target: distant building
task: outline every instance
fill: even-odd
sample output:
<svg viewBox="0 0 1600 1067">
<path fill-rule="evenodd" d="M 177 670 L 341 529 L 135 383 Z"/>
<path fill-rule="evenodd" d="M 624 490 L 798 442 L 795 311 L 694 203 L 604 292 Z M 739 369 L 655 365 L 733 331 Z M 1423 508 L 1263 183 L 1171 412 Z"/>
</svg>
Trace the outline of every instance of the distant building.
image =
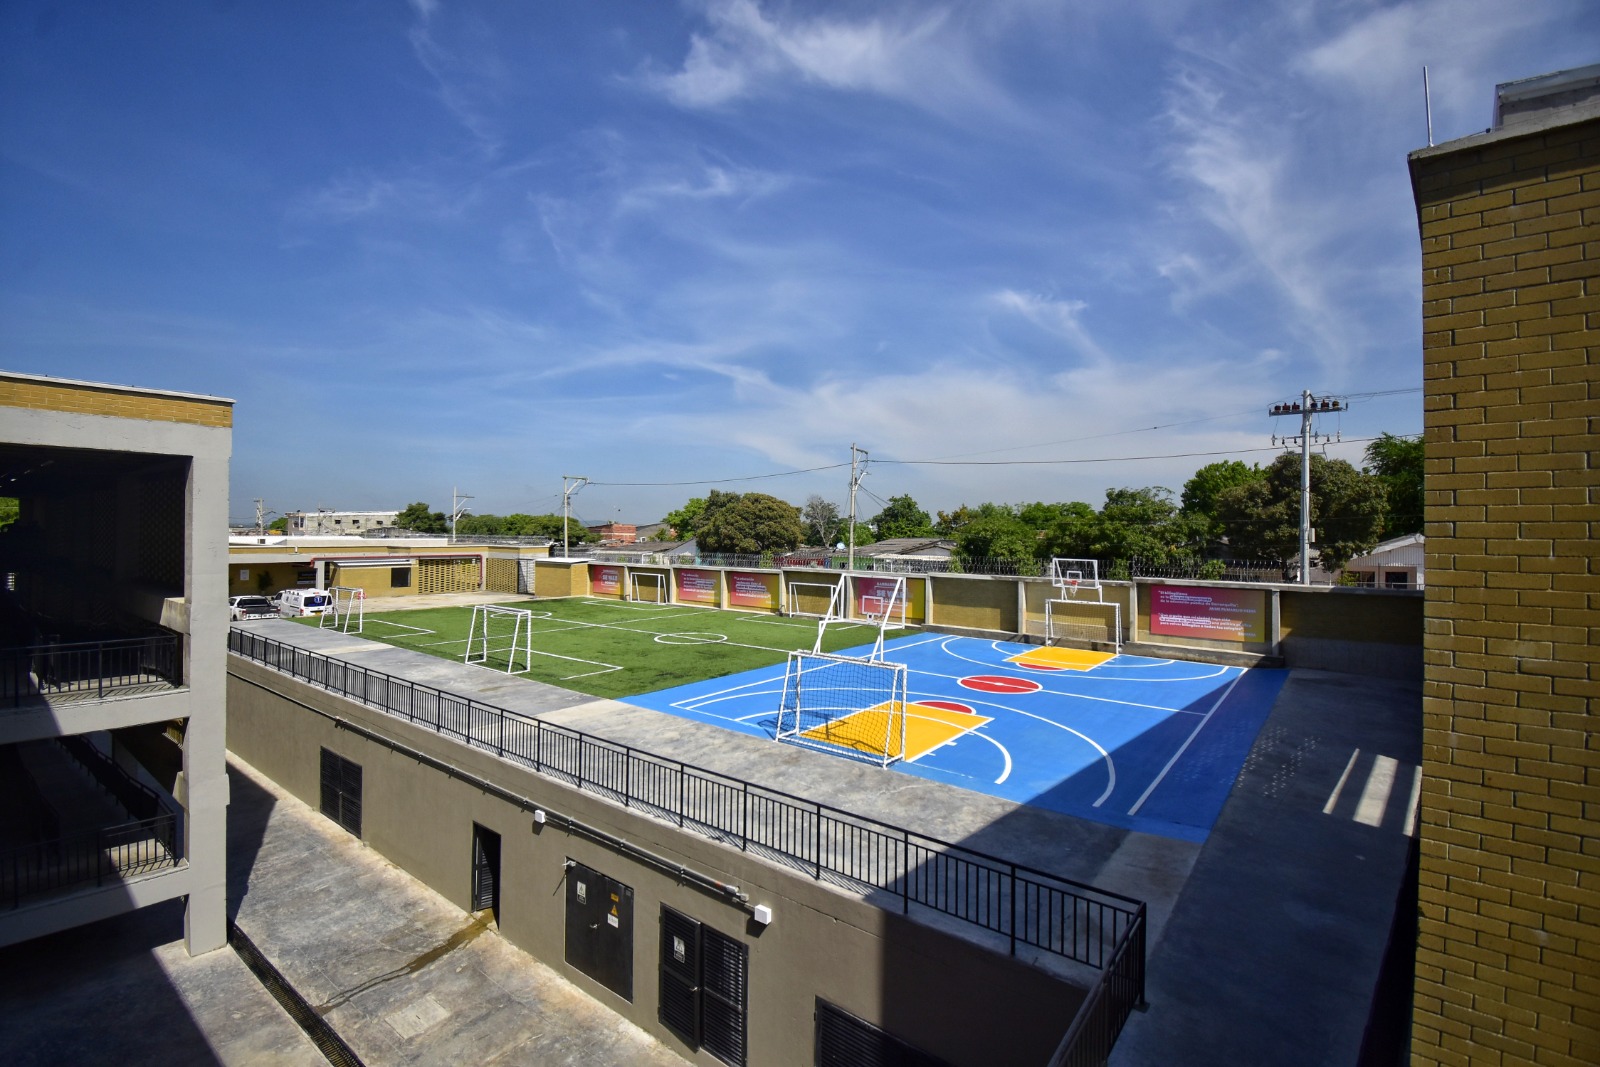
<svg viewBox="0 0 1600 1067">
<path fill-rule="evenodd" d="M 638 528 L 632 524 L 611 522 L 600 525 L 586 527 L 588 532 L 598 537 L 603 543 L 620 544 L 630 544 L 638 540 Z"/>
<path fill-rule="evenodd" d="M 380 511 L 348 512 L 319 510 L 312 512 L 290 512 L 284 516 L 287 521 L 286 532 L 290 537 L 313 536 L 361 536 L 369 531 L 394 527 L 399 511 Z"/>
<path fill-rule="evenodd" d="M 1425 540 L 1423 534 L 1412 534 L 1381 542 L 1369 552 L 1355 557 L 1348 561 L 1343 569 L 1343 575 L 1357 586 L 1371 588 L 1424 588 L 1425 567 L 1424 550 Z"/>
</svg>

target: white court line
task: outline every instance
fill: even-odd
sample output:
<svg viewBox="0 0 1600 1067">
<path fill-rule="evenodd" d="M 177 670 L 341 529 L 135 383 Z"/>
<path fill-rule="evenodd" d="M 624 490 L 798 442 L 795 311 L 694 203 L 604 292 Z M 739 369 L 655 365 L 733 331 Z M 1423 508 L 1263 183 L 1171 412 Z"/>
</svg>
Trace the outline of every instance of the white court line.
<svg viewBox="0 0 1600 1067">
<path fill-rule="evenodd" d="M 1384 815 L 1396 778 L 1399 765 L 1396 759 L 1380 755 L 1375 757 L 1372 769 L 1368 776 L 1357 805 L 1354 821 L 1373 827 L 1381 827 Z"/>
<path fill-rule="evenodd" d="M 1405 836 L 1414 836 L 1416 830 L 1423 774 L 1421 765 L 1414 768 L 1412 785 L 1403 828 Z"/>
<path fill-rule="evenodd" d="M 383 625 L 411 631 L 416 634 L 433 634 L 438 632 L 435 630 L 416 627 L 405 624 L 394 623 L 378 618 L 370 618 L 365 621 L 369 625 Z"/>
<path fill-rule="evenodd" d="M 1220 697 L 1205 714 L 1188 737 L 1128 812 L 1130 816 L 1136 814 L 1143 804 L 1165 777 L 1218 709 L 1231 693 L 1233 689 L 1244 675 L 1242 670 L 1226 688 Z"/>
<path fill-rule="evenodd" d="M 1360 754 L 1360 749 L 1358 748 L 1353 751 L 1347 764 L 1329 796 L 1323 810 L 1323 814 L 1332 814 L 1336 808 L 1342 792 L 1350 776 Z"/>
</svg>

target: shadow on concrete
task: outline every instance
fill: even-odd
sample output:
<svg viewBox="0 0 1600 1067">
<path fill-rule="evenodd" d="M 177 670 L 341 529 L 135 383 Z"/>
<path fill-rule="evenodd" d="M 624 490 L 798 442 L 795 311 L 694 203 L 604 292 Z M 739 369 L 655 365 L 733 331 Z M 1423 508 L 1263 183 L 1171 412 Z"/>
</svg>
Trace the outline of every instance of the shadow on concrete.
<svg viewBox="0 0 1600 1067">
<path fill-rule="evenodd" d="M 266 835 L 268 822 L 276 803 L 275 799 L 230 764 L 227 768 L 230 788 L 227 831 L 227 917 L 230 924 L 236 922 L 242 902 L 249 891 L 252 874 Z"/>
<path fill-rule="evenodd" d="M 174 899 L 128 914 L 0 949 L 0 1043 L 8 1067 L 54 1067 L 65 1064 L 88 1067 L 150 1063 L 201 1065 L 221 1063 L 154 954 L 159 947 L 182 940 L 184 904 Z"/>
</svg>

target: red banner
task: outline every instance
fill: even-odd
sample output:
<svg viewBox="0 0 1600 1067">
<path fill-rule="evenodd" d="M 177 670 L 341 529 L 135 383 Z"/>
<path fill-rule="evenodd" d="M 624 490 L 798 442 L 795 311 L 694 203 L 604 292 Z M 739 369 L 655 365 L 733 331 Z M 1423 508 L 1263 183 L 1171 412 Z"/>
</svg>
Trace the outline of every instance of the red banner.
<svg viewBox="0 0 1600 1067">
<path fill-rule="evenodd" d="M 1257 590 L 1205 587 L 1151 586 L 1149 630 L 1152 634 L 1249 643 L 1265 643 L 1266 592 Z"/>
<path fill-rule="evenodd" d="M 777 610 L 778 600 L 778 575 L 741 572 L 728 572 L 728 606 L 773 611 Z"/>
<path fill-rule="evenodd" d="M 693 569 L 677 569 L 675 573 L 676 595 L 678 602 L 717 605 L 719 598 L 718 581 L 717 572 Z"/>
<path fill-rule="evenodd" d="M 622 567 L 612 566 L 589 564 L 590 594 L 597 596 L 622 596 Z"/>
</svg>

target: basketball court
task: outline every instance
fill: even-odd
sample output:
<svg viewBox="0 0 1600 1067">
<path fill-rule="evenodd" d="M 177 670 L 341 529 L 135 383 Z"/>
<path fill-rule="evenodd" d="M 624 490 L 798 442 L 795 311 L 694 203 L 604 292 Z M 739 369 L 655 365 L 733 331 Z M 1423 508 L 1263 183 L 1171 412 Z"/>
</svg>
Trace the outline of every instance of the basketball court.
<svg viewBox="0 0 1600 1067">
<path fill-rule="evenodd" d="M 837 714 L 787 739 L 840 750 L 884 748 L 885 721 L 903 722 L 903 730 L 889 730 L 888 772 L 907 773 L 1110 825 L 1195 842 L 1205 840 L 1286 678 L 1285 670 L 1260 670 L 935 634 L 922 634 L 885 642 L 883 659 L 906 666 L 905 696 L 853 705 L 841 694 Z M 768 738 L 779 736 L 786 668 L 780 665 L 623 699 L 632 704 Z M 845 653 L 869 657 L 870 645 Z"/>
</svg>

